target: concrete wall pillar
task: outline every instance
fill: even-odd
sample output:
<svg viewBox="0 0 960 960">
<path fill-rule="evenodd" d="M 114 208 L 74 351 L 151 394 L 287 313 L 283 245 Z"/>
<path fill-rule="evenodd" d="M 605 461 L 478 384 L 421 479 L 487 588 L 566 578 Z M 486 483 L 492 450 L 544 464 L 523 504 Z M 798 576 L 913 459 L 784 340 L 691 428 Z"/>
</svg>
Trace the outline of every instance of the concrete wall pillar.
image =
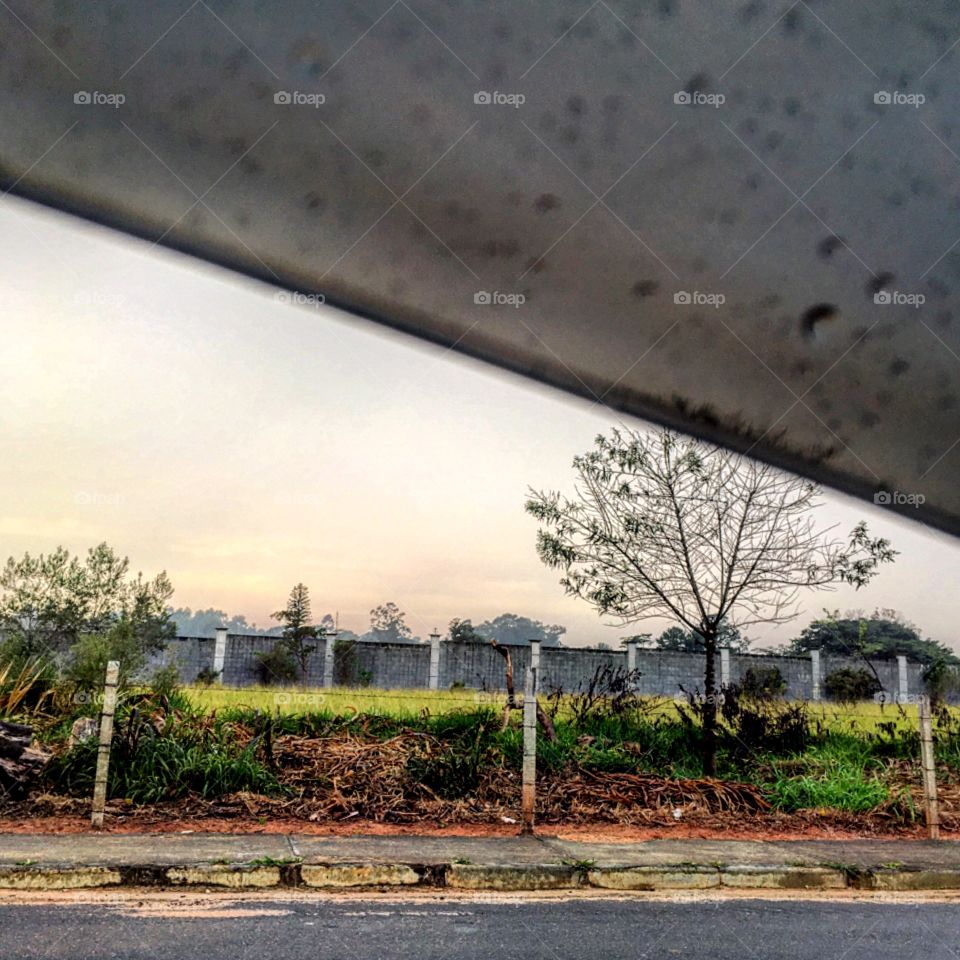
<svg viewBox="0 0 960 960">
<path fill-rule="evenodd" d="M 905 656 L 897 656 L 898 670 L 898 698 L 899 702 L 904 703 L 908 702 L 909 692 L 907 661 Z"/>
<path fill-rule="evenodd" d="M 541 640 L 530 640 L 530 666 L 534 672 L 534 693 L 539 687 L 539 676 L 541 645 Z"/>
<path fill-rule="evenodd" d="M 227 627 L 217 627 L 216 631 L 213 662 L 212 668 L 214 673 L 218 675 L 218 679 L 222 682 L 226 657 L 227 635 Z"/>
<path fill-rule="evenodd" d="M 323 678 L 322 683 L 324 688 L 329 688 L 333 686 L 334 678 L 334 668 L 336 632 L 324 632 L 325 645 L 324 643 Z"/>
<path fill-rule="evenodd" d="M 811 697 L 813 701 L 821 701 L 821 671 L 820 650 L 811 650 L 810 653 L 812 678 Z"/>
<path fill-rule="evenodd" d="M 633 672 L 636 668 L 636 655 L 637 641 L 633 639 L 626 640 L 626 654 L 627 672 Z"/>
<path fill-rule="evenodd" d="M 439 681 L 440 634 L 436 632 L 429 634 L 431 650 L 430 648 L 430 654 L 428 684 L 428 688 L 434 690 L 438 689 Z"/>
<path fill-rule="evenodd" d="M 721 648 L 720 653 L 720 681 L 722 686 L 728 686 L 730 683 L 730 652 L 729 648 Z"/>
</svg>

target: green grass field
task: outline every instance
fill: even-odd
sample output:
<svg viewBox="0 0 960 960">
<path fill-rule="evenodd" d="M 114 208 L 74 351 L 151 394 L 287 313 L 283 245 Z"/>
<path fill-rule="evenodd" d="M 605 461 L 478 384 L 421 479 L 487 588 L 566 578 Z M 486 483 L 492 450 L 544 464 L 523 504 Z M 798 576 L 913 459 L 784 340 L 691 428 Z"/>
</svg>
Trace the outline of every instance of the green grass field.
<svg viewBox="0 0 960 960">
<path fill-rule="evenodd" d="M 302 714 L 316 712 L 336 714 L 370 713 L 400 718 L 419 715 L 425 710 L 433 714 L 470 710 L 486 705 L 502 706 L 506 700 L 505 695 L 462 689 L 451 691 L 411 690 L 388 690 L 373 688 L 346 688 L 312 689 L 265 687 L 256 686 L 240 688 L 191 686 L 185 689 L 191 701 L 206 710 L 243 707 L 287 714 Z"/>
<path fill-rule="evenodd" d="M 333 714 L 376 714 L 398 718 L 417 716 L 426 711 L 434 715 L 475 709 L 482 706 L 503 707 L 507 695 L 465 689 L 445 690 L 358 688 L 286 688 L 255 686 L 239 688 L 190 686 L 185 691 L 196 706 L 209 710 L 245 707 L 271 713 L 294 714 L 322 713 Z M 808 712 L 812 724 L 821 723 L 828 729 L 863 734 L 877 732 L 880 725 L 893 723 L 897 732 L 917 729 L 917 710 L 915 705 L 867 702 L 853 704 L 809 703 Z M 667 697 L 650 697 L 645 700 L 643 710 L 651 715 L 676 716 L 676 701 Z M 560 715 L 567 713 L 561 706 Z"/>
</svg>

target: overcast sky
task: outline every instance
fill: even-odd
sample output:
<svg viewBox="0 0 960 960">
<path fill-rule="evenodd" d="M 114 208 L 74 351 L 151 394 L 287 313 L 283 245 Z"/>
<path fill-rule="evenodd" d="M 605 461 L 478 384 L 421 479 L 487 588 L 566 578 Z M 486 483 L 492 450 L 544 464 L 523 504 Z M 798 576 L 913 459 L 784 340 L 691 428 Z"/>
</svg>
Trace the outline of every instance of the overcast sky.
<svg viewBox="0 0 960 960">
<path fill-rule="evenodd" d="M 606 626 L 585 603 L 564 597 L 555 573 L 542 567 L 534 550 L 535 522 L 522 511 L 527 486 L 569 488 L 572 458 L 620 418 L 606 410 L 323 307 L 303 308 L 279 302 L 269 287 L 8 197 L 0 202 L 0 557 L 53 550 L 60 543 L 77 552 L 105 539 L 147 574 L 168 570 L 178 606 L 217 607 L 265 625 L 298 579 L 310 586 L 316 615 L 339 610 L 341 626 L 364 631 L 372 605 L 395 600 L 420 636 L 458 616 L 480 621 L 508 611 L 568 626 L 567 643 L 617 642 L 621 635 L 666 627 L 652 620 L 633 629 Z M 824 608 L 897 607 L 927 634 L 959 649 L 960 592 L 954 589 L 960 551 L 956 542 L 846 497 L 830 494 L 821 521 L 847 529 L 863 516 L 902 552 L 868 589 L 807 594 L 802 615 L 792 626 L 748 632 L 762 645 L 786 641 Z"/>
</svg>

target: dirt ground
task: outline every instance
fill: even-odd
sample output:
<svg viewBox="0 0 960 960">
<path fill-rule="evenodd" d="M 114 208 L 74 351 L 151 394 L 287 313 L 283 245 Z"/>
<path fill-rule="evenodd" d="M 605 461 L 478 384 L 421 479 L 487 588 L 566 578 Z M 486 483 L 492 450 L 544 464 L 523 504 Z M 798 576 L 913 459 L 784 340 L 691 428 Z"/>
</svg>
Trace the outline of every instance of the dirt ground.
<svg viewBox="0 0 960 960">
<path fill-rule="evenodd" d="M 657 839 L 708 839 L 780 841 L 810 839 L 836 840 L 869 839 L 927 839 L 927 831 L 923 824 L 903 825 L 881 818 L 810 811 L 800 814 L 768 814 L 751 817 L 696 816 L 687 822 L 653 816 L 648 824 L 622 824 L 602 822 L 567 825 L 550 822 L 538 824 L 538 834 L 572 840 L 603 842 L 626 842 Z M 288 817 L 233 817 L 178 815 L 169 810 L 141 808 L 134 812 L 108 808 L 104 831 L 116 833 L 228 833 L 261 834 L 295 833 L 322 836 L 516 836 L 520 827 L 513 823 L 386 823 L 355 818 L 323 823 Z M 86 813 L 33 816 L 27 808 L 0 818 L 0 833 L 72 834 L 93 832 Z M 941 832 L 941 838 L 960 840 L 960 826 L 948 825 Z"/>
</svg>

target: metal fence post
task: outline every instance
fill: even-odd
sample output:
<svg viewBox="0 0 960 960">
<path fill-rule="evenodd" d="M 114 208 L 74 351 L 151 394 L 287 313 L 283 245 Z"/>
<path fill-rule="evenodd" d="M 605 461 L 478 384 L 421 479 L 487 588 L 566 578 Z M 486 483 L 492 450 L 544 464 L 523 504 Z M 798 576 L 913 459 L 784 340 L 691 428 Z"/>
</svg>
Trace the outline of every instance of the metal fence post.
<svg viewBox="0 0 960 960">
<path fill-rule="evenodd" d="M 921 761 L 923 776 L 926 820 L 931 840 L 939 840 L 939 810 L 933 744 L 930 699 L 924 694 L 918 701 L 918 709 L 921 739 Z"/>
<path fill-rule="evenodd" d="M 99 742 L 91 818 L 91 825 L 96 828 L 102 828 L 104 819 L 104 812 L 107 794 L 110 752 L 113 733 L 120 665 L 118 661 L 110 661 L 107 665 L 100 723 Z"/>
<path fill-rule="evenodd" d="M 814 701 L 820 701 L 821 697 L 821 673 L 820 650 L 810 650 L 812 681 L 812 694 L 811 699 Z"/>
</svg>

